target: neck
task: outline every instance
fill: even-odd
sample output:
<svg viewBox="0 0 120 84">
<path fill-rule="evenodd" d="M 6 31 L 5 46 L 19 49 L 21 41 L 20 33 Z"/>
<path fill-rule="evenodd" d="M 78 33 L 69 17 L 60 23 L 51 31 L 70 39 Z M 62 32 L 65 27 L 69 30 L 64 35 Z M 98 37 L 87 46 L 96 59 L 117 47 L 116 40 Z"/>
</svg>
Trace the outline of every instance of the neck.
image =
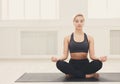
<svg viewBox="0 0 120 84">
<path fill-rule="evenodd" d="M 75 32 L 73 33 L 77 34 L 82 35 L 84 32 L 81 30 L 75 30 Z"/>
</svg>

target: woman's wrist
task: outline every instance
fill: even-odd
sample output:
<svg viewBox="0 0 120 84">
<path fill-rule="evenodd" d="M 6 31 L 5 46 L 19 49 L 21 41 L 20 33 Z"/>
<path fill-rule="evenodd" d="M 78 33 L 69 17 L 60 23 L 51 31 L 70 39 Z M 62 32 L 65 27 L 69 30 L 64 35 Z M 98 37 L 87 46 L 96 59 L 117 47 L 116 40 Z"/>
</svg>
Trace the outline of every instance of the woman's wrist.
<svg viewBox="0 0 120 84">
<path fill-rule="evenodd" d="M 100 57 L 93 57 L 95 58 L 91 58 L 94 60 L 100 60 Z"/>
<path fill-rule="evenodd" d="M 62 58 L 58 58 L 58 60 L 64 60 Z"/>
</svg>

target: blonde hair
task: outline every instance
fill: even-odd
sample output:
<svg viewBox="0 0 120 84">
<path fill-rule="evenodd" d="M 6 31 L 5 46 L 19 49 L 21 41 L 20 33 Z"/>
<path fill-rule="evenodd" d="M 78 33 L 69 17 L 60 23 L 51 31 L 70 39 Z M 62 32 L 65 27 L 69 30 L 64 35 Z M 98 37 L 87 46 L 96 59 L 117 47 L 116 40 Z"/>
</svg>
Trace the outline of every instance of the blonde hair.
<svg viewBox="0 0 120 84">
<path fill-rule="evenodd" d="M 83 14 L 78 14 L 74 16 L 73 21 L 75 21 L 76 17 L 80 16 L 83 17 L 84 21 L 85 19 Z"/>
</svg>

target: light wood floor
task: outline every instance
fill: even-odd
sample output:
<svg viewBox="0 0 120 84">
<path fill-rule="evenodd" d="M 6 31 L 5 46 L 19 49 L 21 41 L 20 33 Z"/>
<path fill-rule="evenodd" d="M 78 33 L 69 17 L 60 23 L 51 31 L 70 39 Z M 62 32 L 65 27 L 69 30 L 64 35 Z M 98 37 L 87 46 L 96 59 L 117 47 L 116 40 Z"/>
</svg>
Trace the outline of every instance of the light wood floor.
<svg viewBox="0 0 120 84">
<path fill-rule="evenodd" d="M 55 65 L 56 64 L 47 59 L 46 60 L 44 59 L 36 59 L 38 60 L 34 59 L 35 60 L 29 59 L 31 60 L 25 59 L 27 60 L 23 59 L 25 60 L 21 59 L 22 60 L 16 59 L 9 59 L 5 60 L 1 59 L 0 62 L 0 84 L 80 84 L 78 83 L 59 83 L 61 82 L 57 83 L 44 83 L 46 82 L 42 83 L 15 83 L 14 81 L 20 77 L 23 73 L 28 72 L 32 72 L 36 73 L 41 72 L 61 72 L 57 70 Z M 113 60 L 111 59 L 109 60 L 105 63 L 104 64 L 103 68 L 98 72 L 116 72 L 114 73 L 120 72 L 120 61 L 119 59 L 115 60 L 115 59 Z M 81 82 L 81 84 L 120 84 L 120 82 Z"/>
</svg>

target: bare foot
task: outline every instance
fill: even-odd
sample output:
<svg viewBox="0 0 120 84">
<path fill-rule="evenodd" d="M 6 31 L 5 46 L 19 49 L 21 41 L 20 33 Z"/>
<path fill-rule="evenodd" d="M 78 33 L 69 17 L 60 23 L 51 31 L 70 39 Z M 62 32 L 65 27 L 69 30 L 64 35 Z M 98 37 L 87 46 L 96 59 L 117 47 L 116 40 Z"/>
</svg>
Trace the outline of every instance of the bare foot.
<svg viewBox="0 0 120 84">
<path fill-rule="evenodd" d="M 71 78 L 72 76 L 73 75 L 67 74 L 66 73 L 66 78 Z"/>
<path fill-rule="evenodd" d="M 98 79 L 99 78 L 99 74 L 98 73 L 94 73 L 92 74 L 88 74 L 87 73 L 86 78 L 94 78 Z"/>
</svg>

